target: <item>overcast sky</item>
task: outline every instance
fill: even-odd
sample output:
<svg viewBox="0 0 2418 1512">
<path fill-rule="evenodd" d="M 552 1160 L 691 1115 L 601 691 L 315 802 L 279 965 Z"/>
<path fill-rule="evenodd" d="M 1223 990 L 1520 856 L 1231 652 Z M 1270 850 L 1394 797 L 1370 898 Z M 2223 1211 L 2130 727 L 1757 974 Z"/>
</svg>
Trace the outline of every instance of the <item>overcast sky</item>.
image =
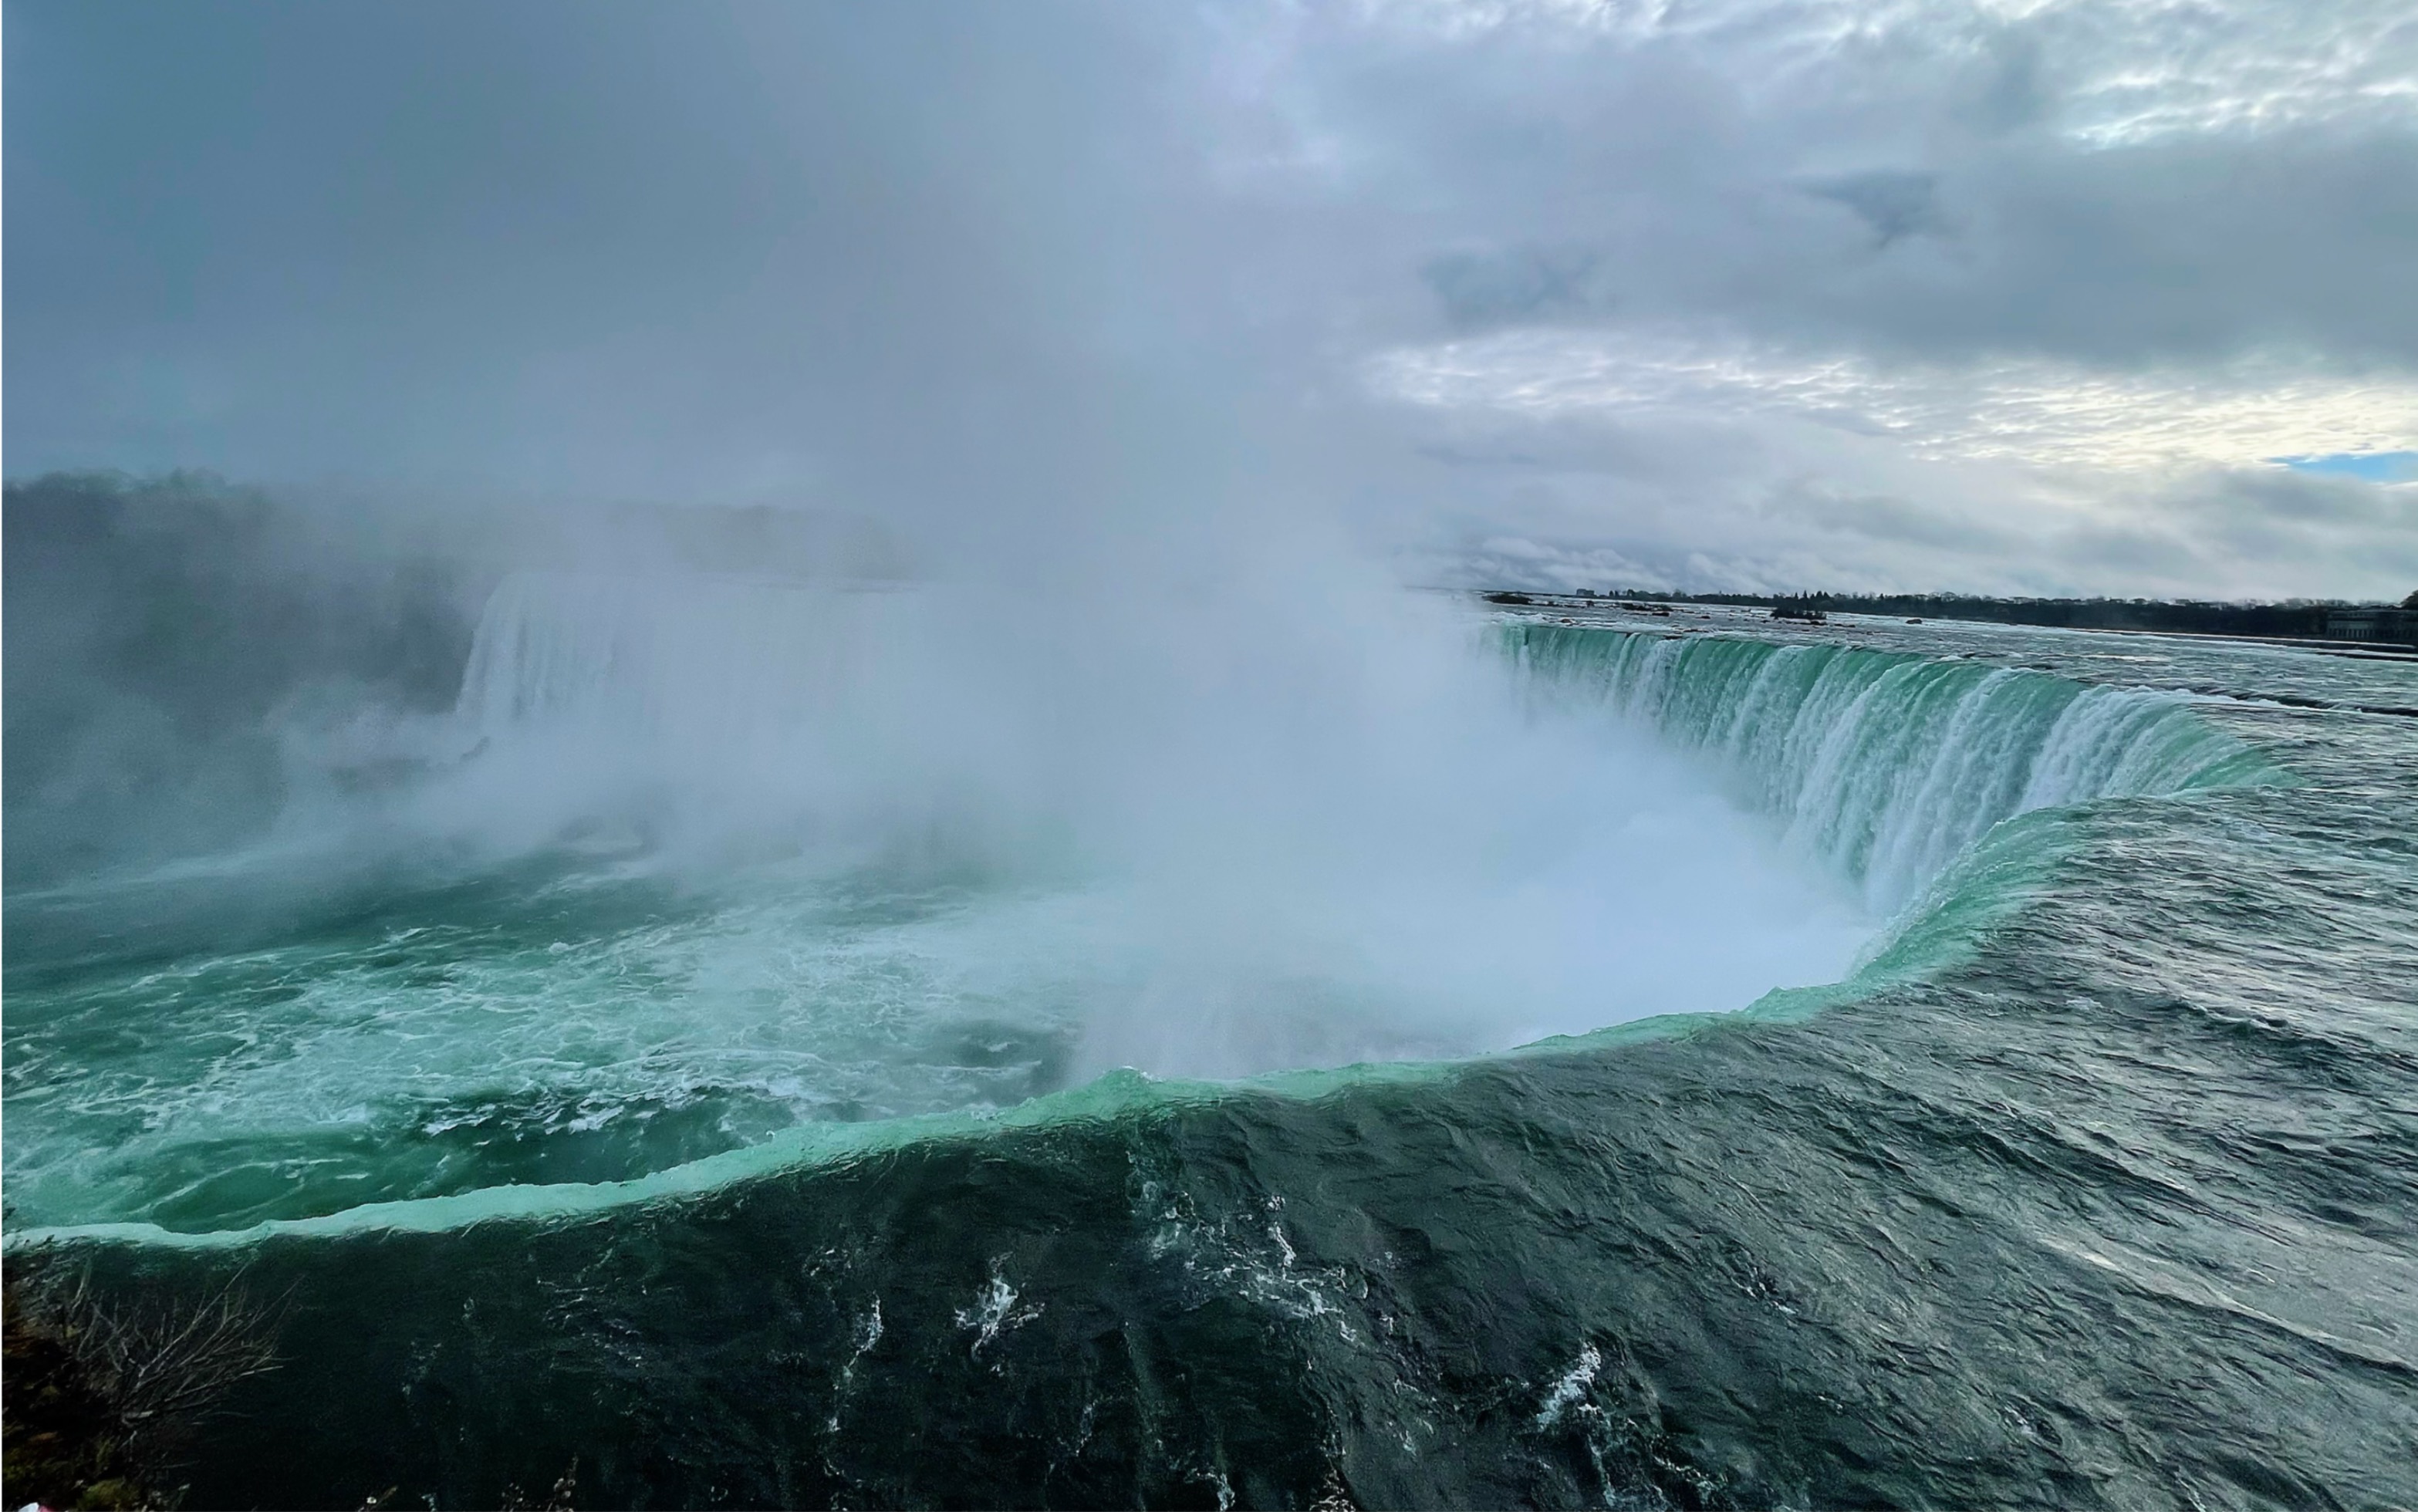
<svg viewBox="0 0 2418 1512">
<path fill-rule="evenodd" d="M 1725 0 L 865 6 L 11 1 L 6 13 L 6 464 L 11 478 L 56 467 L 209 467 L 246 481 L 622 499 L 799 502 L 884 517 L 911 538 L 1054 553 L 1170 524 L 1247 542 L 1314 515 L 1415 582 L 2401 597 L 2418 585 L 2418 9 L 2404 0 Z"/>
</svg>

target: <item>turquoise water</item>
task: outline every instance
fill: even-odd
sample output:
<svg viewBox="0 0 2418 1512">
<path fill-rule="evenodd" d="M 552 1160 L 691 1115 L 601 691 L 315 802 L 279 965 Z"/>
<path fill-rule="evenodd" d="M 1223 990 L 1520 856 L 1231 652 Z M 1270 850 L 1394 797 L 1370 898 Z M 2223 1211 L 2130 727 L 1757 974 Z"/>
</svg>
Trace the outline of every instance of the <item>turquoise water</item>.
<svg viewBox="0 0 2418 1512">
<path fill-rule="evenodd" d="M 1510 649 L 1546 701 L 1609 704 L 1676 742 L 1717 758 L 1747 805 L 1783 817 L 1789 841 L 1856 878 L 1877 909 L 1892 911 L 1995 825 L 2020 813 L 2111 797 L 2160 795 L 2288 780 L 2275 764 L 2216 727 L 2179 699 L 2150 691 L 2089 683 L 1968 660 L 1947 660 L 1832 644 L 1781 645 L 1733 636 L 1660 636 L 1529 623 L 1510 631 Z"/>
<path fill-rule="evenodd" d="M 2418 669 L 2277 650 L 1986 627 L 1777 627 L 1731 615 L 1647 624 L 1608 610 L 1595 625 L 1508 617 L 1491 631 L 1533 720 L 1645 733 L 1711 796 L 1617 868 L 1685 867 L 1688 850 L 1766 843 L 1783 893 L 1712 901 L 1757 927 L 1687 942 L 1743 961 L 1716 1014 L 1654 1019 L 1624 1000 L 1592 1021 L 1462 1013 L 1468 984 L 1397 1015 L 1431 972 L 1253 972 L 1251 1025 L 1294 1009 L 1246 1082 L 1099 1071 L 1086 1038 L 1165 962 L 1112 892 L 910 854 L 703 889 L 604 846 L 478 870 L 341 877 L 304 912 L 175 878 L 9 899 L 10 1246 L 64 1245 L 112 1285 L 176 1291 L 230 1273 L 294 1295 L 284 1367 L 256 1383 L 193 1474 L 200 1501 L 306 1505 L 397 1485 L 459 1504 L 548 1480 L 574 1453 L 599 1504 L 803 1502 L 1740 1504 L 2388 1504 L 2418 1495 Z M 1829 921 L 1783 949 L 1755 942 L 1807 917 Z M 1656 927 L 1697 929 L 1701 899 Z M 1653 888 L 1586 895 L 1643 908 Z"/>
</svg>

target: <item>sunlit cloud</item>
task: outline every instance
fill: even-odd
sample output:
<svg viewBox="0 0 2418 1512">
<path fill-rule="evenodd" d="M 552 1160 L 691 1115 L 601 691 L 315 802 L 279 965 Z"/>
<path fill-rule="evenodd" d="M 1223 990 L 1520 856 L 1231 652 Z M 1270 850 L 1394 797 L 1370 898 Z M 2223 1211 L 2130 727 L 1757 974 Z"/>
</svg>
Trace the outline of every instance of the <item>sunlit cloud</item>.
<svg viewBox="0 0 2418 1512">
<path fill-rule="evenodd" d="M 1604 332 L 1521 330 L 1477 339 L 1396 349 L 1370 361 L 1368 379 L 1377 391 L 1415 405 L 1551 419 L 1789 416 L 1864 436 L 1886 438 L 1928 460 L 2009 461 L 2052 467 L 2135 470 L 2202 466 L 2253 466 L 2287 457 L 2381 455 L 2418 447 L 2418 382 L 2400 374 L 2362 377 L 2314 373 L 2278 360 L 2251 360 L 2209 369 L 2109 372 L 2040 359 L 1967 367 L 1884 363 L 1853 354 L 1813 356 L 1736 343 L 1715 344 Z"/>
<path fill-rule="evenodd" d="M 2010 82 L 2073 140 L 2103 146 L 2136 144 L 2167 134 L 2267 130 L 2332 122 L 2418 121 L 2418 22 L 2395 0 L 2347 0 L 2322 5 L 2181 0 L 1367 0 L 1357 10 L 1367 23 L 1455 42 L 1511 32 L 1562 34 L 1574 42 L 1652 43 L 1719 54 L 1734 75 L 1764 91 L 1802 90 L 1819 75 L 1844 76 L 1888 60 L 1924 54 L 1944 65 L 1994 56 L 2011 69 Z"/>
</svg>

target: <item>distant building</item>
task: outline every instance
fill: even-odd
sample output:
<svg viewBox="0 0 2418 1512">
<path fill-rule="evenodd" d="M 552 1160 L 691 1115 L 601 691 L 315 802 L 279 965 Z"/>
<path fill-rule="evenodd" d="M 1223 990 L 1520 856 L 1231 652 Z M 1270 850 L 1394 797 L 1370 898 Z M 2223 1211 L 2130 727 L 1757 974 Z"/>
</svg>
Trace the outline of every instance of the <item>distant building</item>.
<svg viewBox="0 0 2418 1512">
<path fill-rule="evenodd" d="M 2418 646 L 2418 612 L 2396 608 L 2376 607 L 2343 607 L 2325 610 L 2322 635 L 2330 639 Z"/>
</svg>

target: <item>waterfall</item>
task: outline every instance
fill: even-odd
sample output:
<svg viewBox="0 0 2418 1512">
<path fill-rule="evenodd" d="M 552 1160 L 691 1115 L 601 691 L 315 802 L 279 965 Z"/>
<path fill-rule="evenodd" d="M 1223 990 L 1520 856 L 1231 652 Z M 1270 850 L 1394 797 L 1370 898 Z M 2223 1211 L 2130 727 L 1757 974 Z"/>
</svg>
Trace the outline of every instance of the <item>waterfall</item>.
<svg viewBox="0 0 2418 1512">
<path fill-rule="evenodd" d="M 456 717 L 482 738 L 499 741 L 538 733 L 566 733 L 641 745 L 667 755 L 732 760 L 776 756 L 822 724 L 839 720 L 880 665 L 887 593 L 827 589 L 785 580 L 698 575 L 647 577 L 522 571 L 502 580 L 482 612 L 456 707 Z"/>
<path fill-rule="evenodd" d="M 1856 879 L 1877 908 L 1897 907 L 1992 826 L 2028 810 L 2107 797 L 2154 795 L 2277 779 L 2262 756 L 2198 716 L 2179 695 L 2090 684 L 2029 671 L 1819 643 L 1779 644 L 1717 635 L 1678 637 L 1530 623 L 1505 627 L 1509 649 L 1538 697 L 1602 703 L 1652 725 L 1669 740 L 1716 756 L 1751 804 L 1782 819 L 1792 840 Z"/>
</svg>

